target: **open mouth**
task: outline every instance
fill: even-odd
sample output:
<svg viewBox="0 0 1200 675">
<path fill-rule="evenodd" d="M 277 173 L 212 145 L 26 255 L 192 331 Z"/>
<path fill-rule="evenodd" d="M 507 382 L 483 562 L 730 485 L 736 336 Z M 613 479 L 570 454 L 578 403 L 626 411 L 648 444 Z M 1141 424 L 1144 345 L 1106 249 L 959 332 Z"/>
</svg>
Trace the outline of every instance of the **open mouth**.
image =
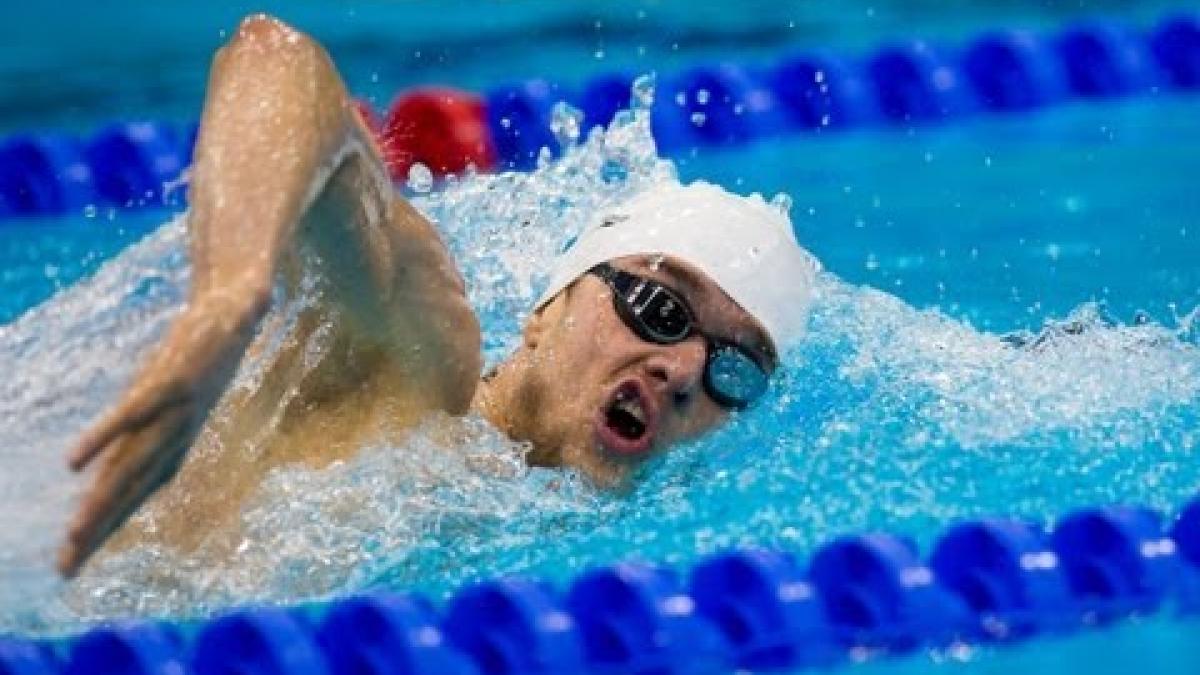
<svg viewBox="0 0 1200 675">
<path fill-rule="evenodd" d="M 597 434 L 602 445 L 607 449 L 621 455 L 639 455 L 649 451 L 657 421 L 657 413 L 651 400 L 639 382 L 631 379 L 624 382 L 616 389 L 606 405 L 601 410 L 597 420 Z"/>
</svg>

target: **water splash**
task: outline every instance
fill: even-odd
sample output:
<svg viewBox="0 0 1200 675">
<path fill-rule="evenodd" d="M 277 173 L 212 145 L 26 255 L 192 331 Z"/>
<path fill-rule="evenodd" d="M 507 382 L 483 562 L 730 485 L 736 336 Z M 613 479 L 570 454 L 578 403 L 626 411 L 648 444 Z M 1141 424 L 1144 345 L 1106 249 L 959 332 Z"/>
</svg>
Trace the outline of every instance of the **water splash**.
<svg viewBox="0 0 1200 675">
<path fill-rule="evenodd" d="M 580 131 L 584 116 L 582 111 L 565 102 L 558 102 L 552 108 L 550 129 L 561 148 L 575 145 L 580 140 Z"/>
<path fill-rule="evenodd" d="M 544 286 L 549 272 L 546 262 L 558 254 L 566 241 L 579 232 L 592 214 L 658 182 L 677 179 L 673 164 L 658 157 L 650 131 L 650 113 L 643 101 L 654 96 L 645 80 L 639 80 L 632 93 L 633 108 L 619 112 L 607 129 L 593 128 L 582 144 L 565 143 L 563 156 L 531 173 L 503 173 L 447 183 L 446 189 L 418 197 L 413 203 L 439 226 L 455 258 L 468 273 L 468 289 L 473 306 L 485 325 L 485 354 L 492 364 L 511 350 L 512 342 L 535 300 L 535 290 Z M 562 128 L 578 128 L 577 111 L 569 107 L 558 107 L 556 115 Z"/>
<path fill-rule="evenodd" d="M 407 187 L 415 193 L 426 193 L 430 191 L 434 184 L 434 178 L 430 169 L 422 163 L 417 162 L 410 167 L 407 177 Z"/>
<path fill-rule="evenodd" d="M 900 529 L 923 537 L 950 520 L 989 512 L 1044 517 L 1084 503 L 1135 501 L 1169 509 L 1200 485 L 1196 456 L 1200 435 L 1200 351 L 1195 340 L 1195 310 L 1175 325 L 1120 325 L 1089 304 L 1035 332 L 1000 337 L 824 273 L 819 277 L 807 341 L 784 359 L 787 365 L 767 401 L 702 441 L 677 449 L 645 468 L 638 488 L 626 497 L 595 493 L 569 472 L 527 469 L 521 460 L 524 450 L 477 419 L 434 419 L 409 433 L 364 446 L 354 458 L 319 471 L 287 466 L 270 474 L 233 529 L 216 532 L 190 553 L 144 544 L 102 558 L 71 586 L 58 583 L 49 570 L 50 555 L 79 485 L 60 467 L 62 450 L 127 380 L 137 356 L 157 339 L 187 293 L 184 225 L 176 220 L 131 248 L 87 282 L 78 283 L 0 331 L 0 356 L 10 369 L 0 388 L 0 496 L 8 525 L 0 534 L 0 629 L 55 632 L 114 616 L 202 615 L 233 602 L 318 598 L 381 585 L 443 595 L 468 579 L 520 571 L 563 580 L 589 565 L 635 556 L 684 563 L 718 548 L 747 543 L 777 543 L 801 551 L 837 533 L 870 528 Z M 631 108 L 531 174 L 467 175 L 414 201 L 438 225 L 468 278 L 470 299 L 485 326 L 487 360 L 494 364 L 511 348 L 553 257 L 594 212 L 658 181 L 674 180 L 674 166 L 656 156 L 647 116 L 653 81 L 642 79 L 634 86 Z M 282 337 L 305 300 L 281 297 L 266 324 Z M 243 366 L 236 386 L 254 389 L 258 372 L 276 344 Z M 152 525 L 156 506 L 137 517 Z"/>
</svg>

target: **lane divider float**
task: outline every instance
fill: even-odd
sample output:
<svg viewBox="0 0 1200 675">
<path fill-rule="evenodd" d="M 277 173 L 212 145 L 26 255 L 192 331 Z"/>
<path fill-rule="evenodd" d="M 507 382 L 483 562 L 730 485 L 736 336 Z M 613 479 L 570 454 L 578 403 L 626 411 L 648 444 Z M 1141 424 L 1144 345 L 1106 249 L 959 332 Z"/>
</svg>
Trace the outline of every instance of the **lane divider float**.
<svg viewBox="0 0 1200 675">
<path fill-rule="evenodd" d="M 176 625 L 166 622 L 117 622 L 70 639 L 53 641 L 0 637 L 0 673 L 7 675 L 153 675 L 410 673 L 414 674 L 691 673 L 740 670 L 767 671 L 830 667 L 860 659 L 974 644 L 1010 644 L 1041 636 L 1063 635 L 1163 611 L 1194 618 L 1200 614 L 1200 500 L 1187 504 L 1169 528 L 1161 514 L 1147 508 L 1123 506 L 1081 509 L 1064 516 L 1051 531 L 1018 519 L 985 518 L 948 527 L 925 559 L 910 539 L 881 532 L 840 537 L 817 549 L 806 565 L 788 551 L 758 549 L 729 551 L 701 559 L 684 578 L 670 568 L 643 562 L 625 562 L 584 572 L 563 591 L 533 578 L 504 578 L 472 584 L 460 589 L 440 612 L 421 595 L 379 592 L 301 607 L 262 606 L 238 608 L 210 620 Z"/>
<path fill-rule="evenodd" d="M 773 64 L 720 64 L 696 67 L 659 78 L 651 123 L 661 152 L 680 156 L 702 146 L 735 145 L 789 133 L 936 124 L 984 113 L 1027 111 L 1069 100 L 1151 95 L 1200 89 L 1200 16 L 1179 14 L 1166 17 L 1147 33 L 1110 21 L 1078 22 L 1051 36 L 1021 31 L 989 31 L 956 48 L 915 41 L 886 43 L 862 59 L 817 52 L 787 55 Z M 542 149 L 560 150 L 551 129 L 552 106 L 563 100 L 581 110 L 585 127 L 608 124 L 617 110 L 628 106 L 633 75 L 613 72 L 595 77 L 577 89 L 540 79 L 498 86 L 479 95 L 442 87 L 420 87 L 399 94 L 382 119 L 362 100 L 355 104 L 376 135 L 394 180 L 405 181 L 412 166 L 420 162 L 436 177 L 462 173 L 470 165 L 481 171 L 532 169 Z M 105 207 L 180 205 L 184 192 L 164 190 L 191 161 L 196 125 L 139 122 L 114 124 L 81 141 L 59 134 L 22 134 L 0 141 L 0 217 L 78 213 L 84 206 Z"/>
</svg>

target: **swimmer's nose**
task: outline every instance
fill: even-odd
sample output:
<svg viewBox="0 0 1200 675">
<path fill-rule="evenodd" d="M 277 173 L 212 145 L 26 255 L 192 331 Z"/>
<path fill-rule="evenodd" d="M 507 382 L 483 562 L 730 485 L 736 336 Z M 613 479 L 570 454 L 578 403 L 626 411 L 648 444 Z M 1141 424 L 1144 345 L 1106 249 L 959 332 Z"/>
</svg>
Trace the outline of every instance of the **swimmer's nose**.
<svg viewBox="0 0 1200 675">
<path fill-rule="evenodd" d="M 647 362 L 647 370 L 656 387 L 661 386 L 667 403 L 675 407 L 683 407 L 693 399 L 701 381 L 707 352 L 702 339 L 694 338 L 674 345 L 664 346 L 661 354 L 656 355 Z"/>
</svg>

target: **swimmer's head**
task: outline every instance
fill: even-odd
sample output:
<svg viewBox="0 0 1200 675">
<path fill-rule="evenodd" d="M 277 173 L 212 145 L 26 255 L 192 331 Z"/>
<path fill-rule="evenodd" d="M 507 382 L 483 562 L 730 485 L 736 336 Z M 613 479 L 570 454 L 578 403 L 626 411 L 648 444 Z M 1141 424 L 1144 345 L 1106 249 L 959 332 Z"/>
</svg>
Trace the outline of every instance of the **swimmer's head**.
<svg viewBox="0 0 1200 675">
<path fill-rule="evenodd" d="M 502 424 L 511 435 L 532 442 L 531 463 L 574 466 L 600 484 L 618 484 L 638 462 L 676 443 L 697 437 L 721 424 L 743 399 L 753 398 L 756 371 L 768 378 L 777 365 L 778 354 L 803 333 L 817 265 L 796 242 L 788 217 L 758 197 L 738 197 L 708 183 L 672 184 L 659 186 L 599 215 L 556 261 L 548 288 L 525 327 L 522 345 L 485 388 L 505 400 Z M 679 331 L 675 303 L 676 298 L 686 307 L 693 330 Z"/>
<path fill-rule="evenodd" d="M 628 255 L 657 253 L 684 261 L 706 275 L 765 328 L 776 346 L 785 346 L 803 334 L 817 266 L 815 259 L 798 245 L 791 222 L 784 212 L 764 202 L 760 196 L 740 197 L 706 182 L 698 181 L 685 186 L 670 181 L 646 191 L 619 206 L 603 211 L 557 259 L 548 287 L 535 307 L 542 307 L 594 265 Z"/>
</svg>

